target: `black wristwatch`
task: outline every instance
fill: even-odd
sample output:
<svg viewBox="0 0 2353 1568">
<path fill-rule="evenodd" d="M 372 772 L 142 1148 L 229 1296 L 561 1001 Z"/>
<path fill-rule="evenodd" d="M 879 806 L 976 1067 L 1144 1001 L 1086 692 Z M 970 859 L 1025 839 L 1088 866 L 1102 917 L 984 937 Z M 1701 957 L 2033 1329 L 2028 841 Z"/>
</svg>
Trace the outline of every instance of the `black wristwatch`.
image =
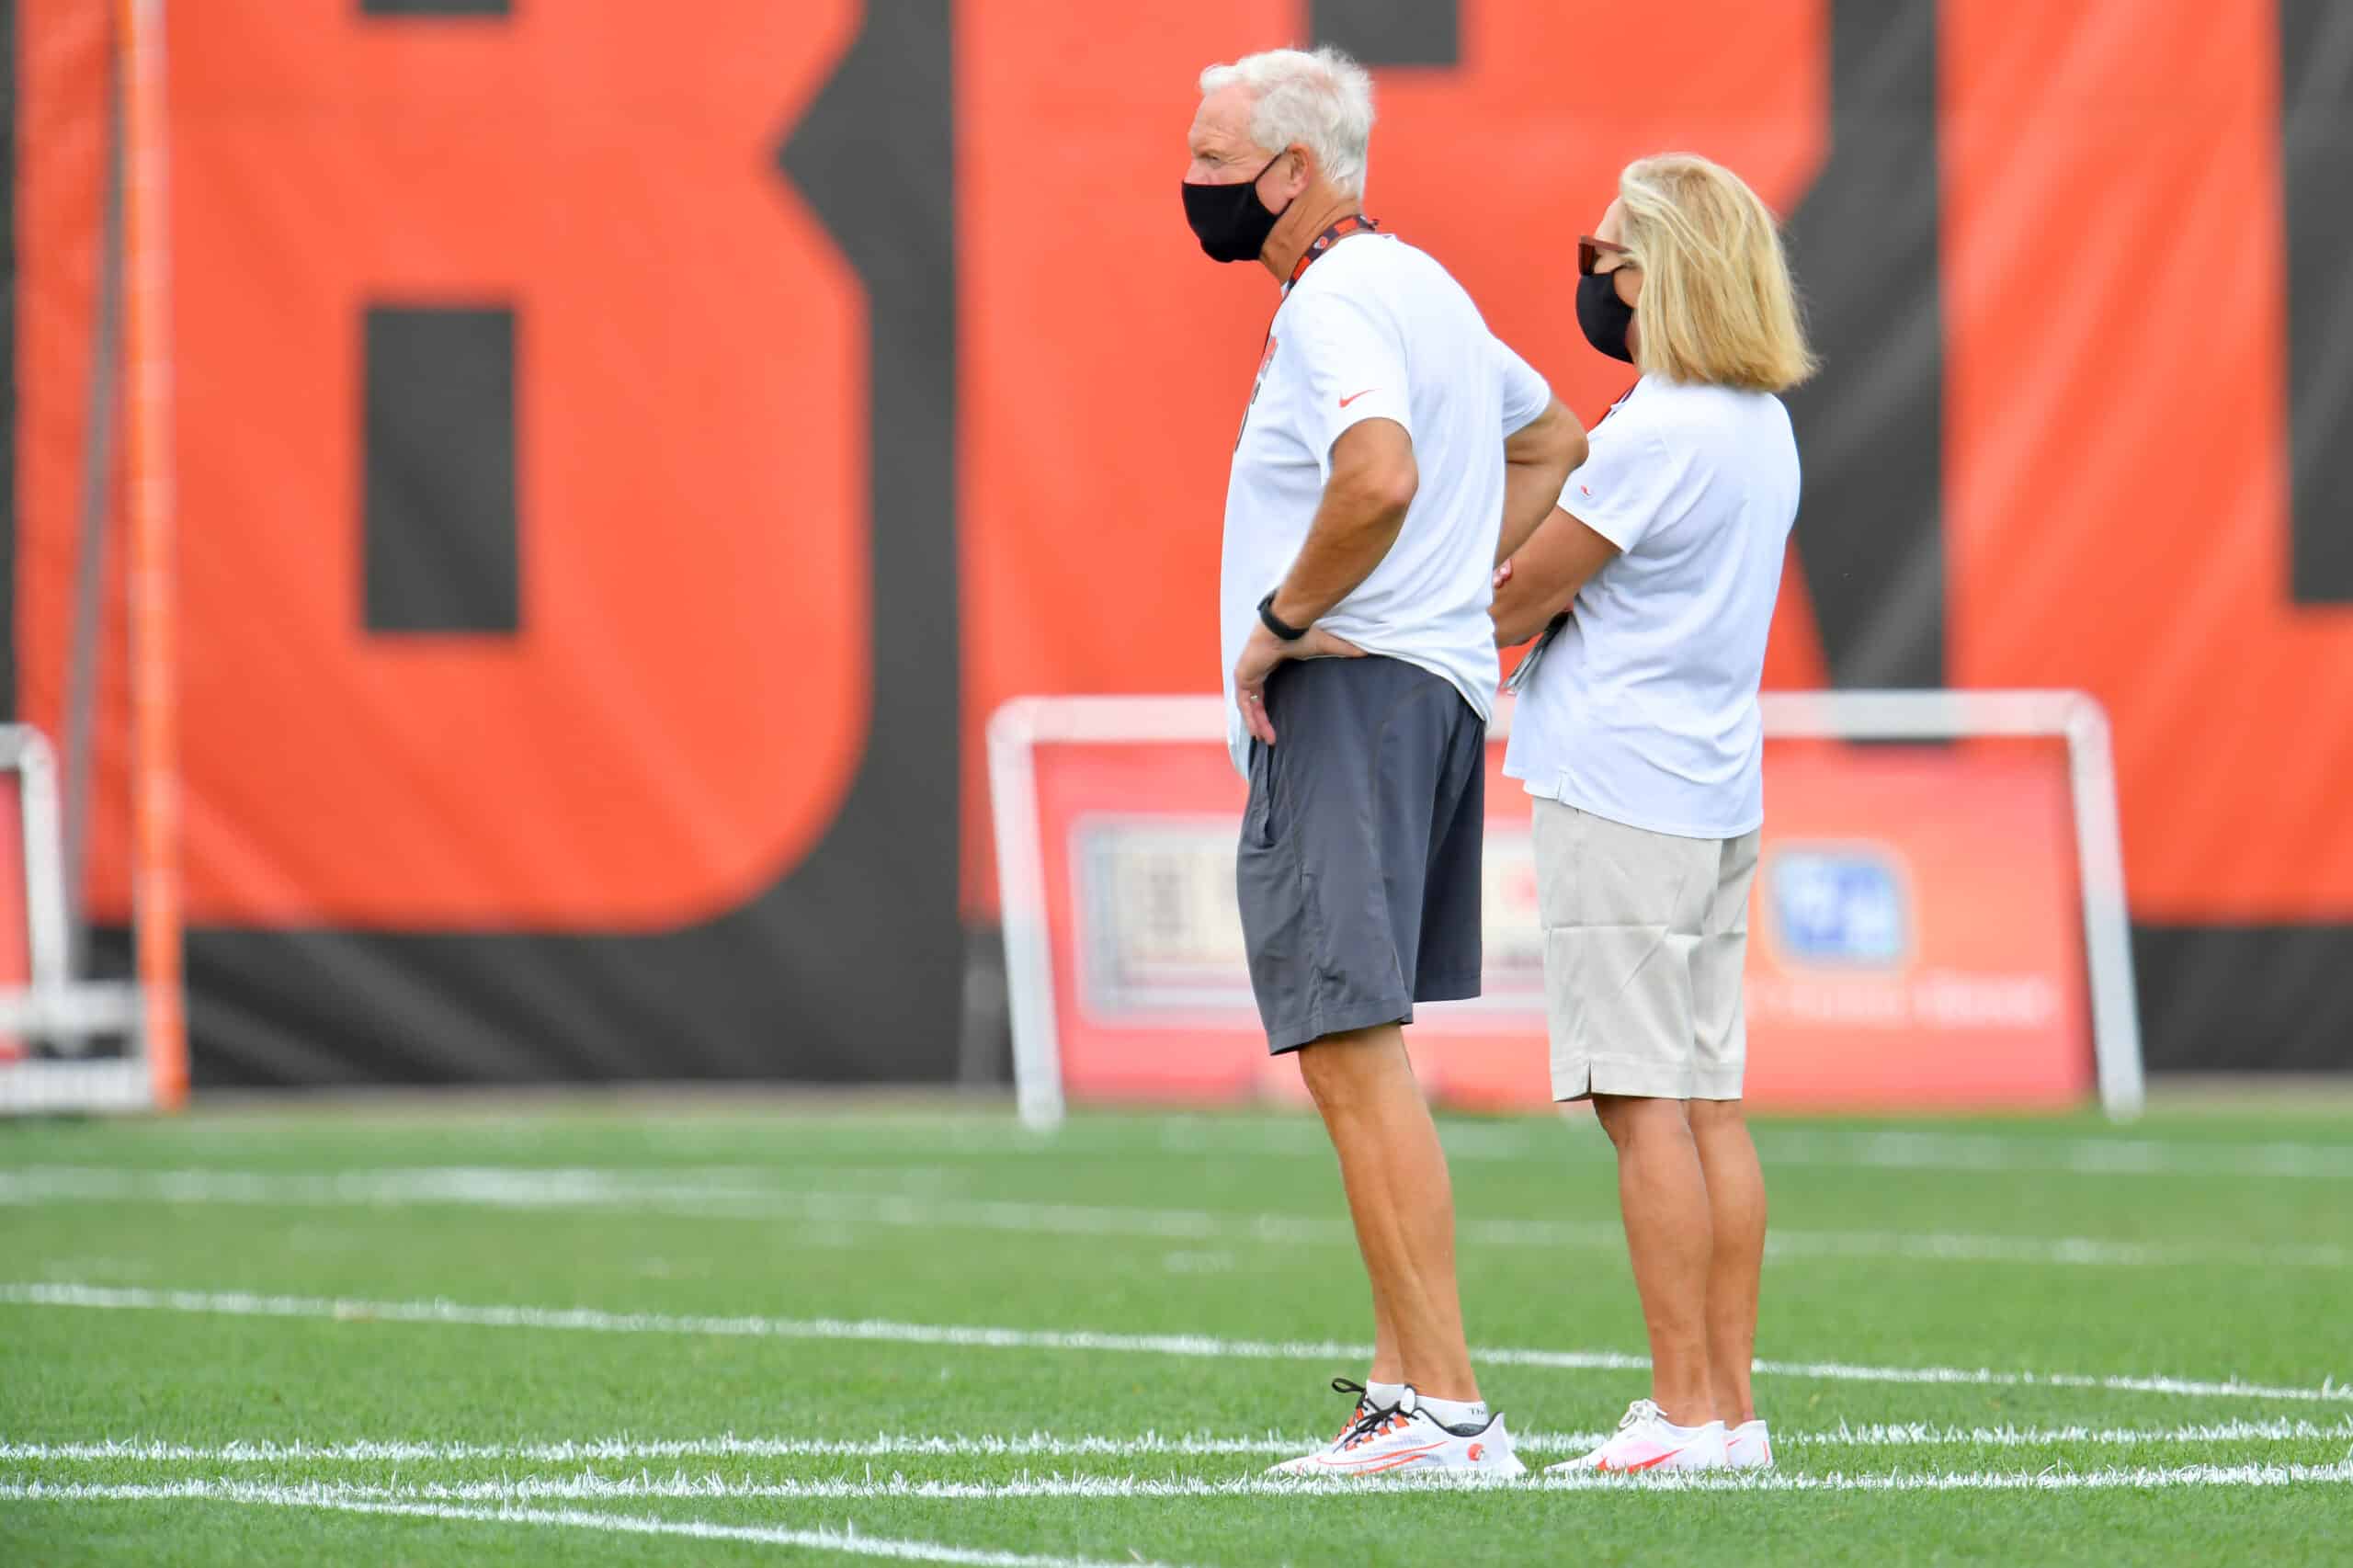
<svg viewBox="0 0 2353 1568">
<path fill-rule="evenodd" d="M 1278 639 L 1286 642 L 1297 642 L 1306 635 L 1308 628 L 1290 626 L 1277 616 L 1272 608 L 1277 594 L 1271 590 L 1257 605 L 1257 614 L 1263 625 Z"/>
</svg>

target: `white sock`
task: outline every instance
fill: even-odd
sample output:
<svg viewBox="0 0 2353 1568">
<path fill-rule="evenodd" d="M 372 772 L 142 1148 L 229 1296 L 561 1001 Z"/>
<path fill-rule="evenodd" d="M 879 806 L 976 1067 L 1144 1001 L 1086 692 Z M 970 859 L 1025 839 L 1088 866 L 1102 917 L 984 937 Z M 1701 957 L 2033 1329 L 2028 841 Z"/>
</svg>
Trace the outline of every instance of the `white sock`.
<svg viewBox="0 0 2353 1568">
<path fill-rule="evenodd" d="M 1388 1409 L 1403 1404 L 1408 1387 L 1404 1382 L 1380 1382 L 1368 1379 L 1364 1396 L 1370 1407 L 1376 1409 Z"/>
<path fill-rule="evenodd" d="M 1423 1395 L 1418 1402 L 1419 1408 L 1443 1426 L 1452 1429 L 1480 1429 L 1488 1425 L 1491 1418 L 1487 1405 L 1483 1401 L 1469 1402 L 1449 1401 Z"/>
</svg>

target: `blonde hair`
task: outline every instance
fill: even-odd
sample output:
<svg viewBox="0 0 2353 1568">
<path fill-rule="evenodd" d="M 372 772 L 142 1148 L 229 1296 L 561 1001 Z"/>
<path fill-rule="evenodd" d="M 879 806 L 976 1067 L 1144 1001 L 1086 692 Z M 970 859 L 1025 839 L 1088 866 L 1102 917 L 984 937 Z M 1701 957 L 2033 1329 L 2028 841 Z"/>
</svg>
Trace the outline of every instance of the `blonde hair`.
<svg viewBox="0 0 2353 1568">
<path fill-rule="evenodd" d="M 1758 196 L 1733 172 L 1696 153 L 1664 153 L 1635 161 L 1621 172 L 1619 189 L 1625 246 L 1643 275 L 1639 308 L 1639 369 L 1671 380 L 1779 392 L 1806 381 L 1816 368 L 1802 322 L 1791 275 L 1774 216 Z"/>
</svg>

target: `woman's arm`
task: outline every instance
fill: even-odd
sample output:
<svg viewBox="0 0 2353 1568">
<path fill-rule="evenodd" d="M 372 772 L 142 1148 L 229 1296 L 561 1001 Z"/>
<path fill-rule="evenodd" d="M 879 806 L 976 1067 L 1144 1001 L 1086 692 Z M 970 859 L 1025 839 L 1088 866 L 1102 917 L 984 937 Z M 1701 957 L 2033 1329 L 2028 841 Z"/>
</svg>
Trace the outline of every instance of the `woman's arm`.
<svg viewBox="0 0 2353 1568">
<path fill-rule="evenodd" d="M 1570 472 L 1584 463 L 1589 449 L 1586 430 L 1556 398 L 1534 421 L 1505 439 L 1506 497 L 1496 560 L 1499 564 L 1511 559 L 1551 512 Z"/>
<path fill-rule="evenodd" d="M 1558 613 L 1566 608 L 1591 576 L 1620 552 L 1618 547 L 1567 512 L 1556 507 L 1516 554 L 1497 568 L 1492 614 L 1498 646 L 1514 646 L 1533 637 Z"/>
</svg>

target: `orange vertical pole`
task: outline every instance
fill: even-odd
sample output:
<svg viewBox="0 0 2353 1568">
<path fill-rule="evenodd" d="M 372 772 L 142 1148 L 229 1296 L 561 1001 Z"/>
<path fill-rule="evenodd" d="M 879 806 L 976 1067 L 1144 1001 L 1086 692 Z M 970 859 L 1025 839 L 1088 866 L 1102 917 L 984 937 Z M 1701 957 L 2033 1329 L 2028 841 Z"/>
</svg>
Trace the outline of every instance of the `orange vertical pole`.
<svg viewBox="0 0 2353 1568">
<path fill-rule="evenodd" d="M 124 115 L 125 380 L 128 423 L 128 591 L 131 636 L 133 896 L 137 971 L 142 997 L 142 1030 L 155 1103 L 175 1109 L 186 1100 L 188 1075 L 183 994 L 177 751 L 176 595 L 172 444 L 165 0 L 117 0 L 117 42 Z"/>
</svg>

